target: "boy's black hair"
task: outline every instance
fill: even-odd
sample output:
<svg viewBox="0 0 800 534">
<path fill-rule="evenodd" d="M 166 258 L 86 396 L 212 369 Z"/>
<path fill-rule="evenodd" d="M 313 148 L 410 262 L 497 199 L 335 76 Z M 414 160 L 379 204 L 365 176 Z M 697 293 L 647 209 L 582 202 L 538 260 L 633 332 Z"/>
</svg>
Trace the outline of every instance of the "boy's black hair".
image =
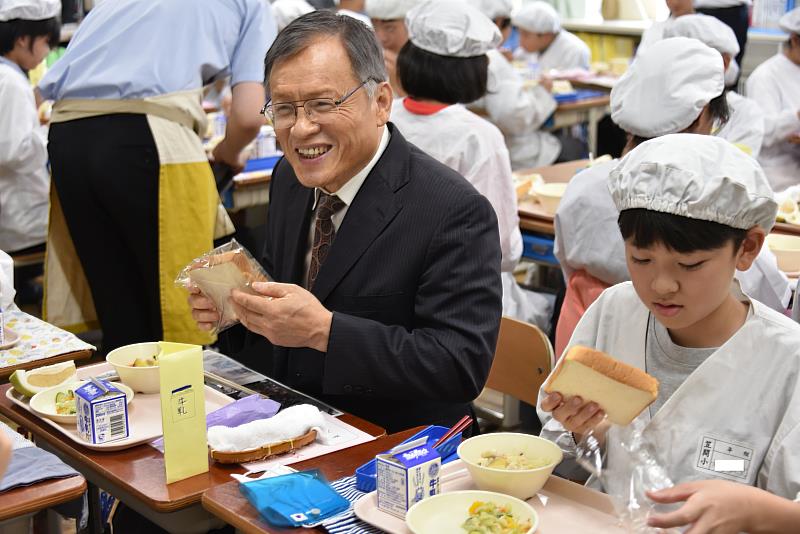
<svg viewBox="0 0 800 534">
<path fill-rule="evenodd" d="M 714 98 L 709 103 L 709 111 L 711 115 L 711 119 L 721 124 L 727 123 L 730 117 L 731 111 L 727 101 L 727 88 L 721 94 Z M 639 136 L 630 135 L 628 145 L 629 148 L 633 148 L 650 139 Z M 699 116 L 686 130 L 691 130 L 700 118 Z"/>
<path fill-rule="evenodd" d="M 488 57 L 484 55 L 466 58 L 442 56 L 428 52 L 416 46 L 409 40 L 400 51 L 397 60 L 397 70 L 400 83 L 407 94 L 413 98 L 433 100 L 447 104 L 470 103 L 484 96 L 487 90 L 488 70 Z"/>
<path fill-rule="evenodd" d="M 715 250 L 723 247 L 732 241 L 734 248 L 734 252 L 738 251 L 747 234 L 747 230 L 739 229 L 715 222 L 691 218 L 638 208 L 623 210 L 618 217 L 618 224 L 624 240 L 631 239 L 634 246 L 638 248 L 648 248 L 659 243 L 678 253 L 689 253 L 700 250 Z"/>
<path fill-rule="evenodd" d="M 14 19 L 0 23 L 0 55 L 4 55 L 12 51 L 18 38 L 31 37 L 29 48 L 32 52 L 33 46 L 33 42 L 36 37 L 47 36 L 50 47 L 55 48 L 60 43 L 60 33 L 61 25 L 58 17 L 54 17 L 46 19 L 33 21 L 31 20 Z"/>
</svg>

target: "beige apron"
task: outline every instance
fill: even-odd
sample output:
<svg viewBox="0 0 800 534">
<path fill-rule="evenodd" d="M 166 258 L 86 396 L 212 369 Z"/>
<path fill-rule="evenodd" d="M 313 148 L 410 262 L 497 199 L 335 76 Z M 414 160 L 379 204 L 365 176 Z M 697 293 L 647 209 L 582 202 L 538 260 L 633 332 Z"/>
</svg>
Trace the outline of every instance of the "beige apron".
<svg viewBox="0 0 800 534">
<path fill-rule="evenodd" d="M 232 233 L 234 229 L 220 200 L 200 137 L 205 130 L 206 119 L 201 104 L 201 90 L 163 95 L 142 100 L 66 100 L 55 103 L 51 123 L 116 113 L 137 113 L 146 115 L 159 154 L 159 278 L 163 339 L 167 341 L 201 344 L 211 343 L 213 337 L 198 329 L 192 317 L 185 290 L 175 286 L 174 281 L 181 269 L 193 259 L 213 248 L 213 239 Z M 51 186 L 51 209 L 45 268 L 44 316 L 47 321 L 67 330 L 75 332 L 99 327 L 91 294 L 66 225 L 55 188 Z M 124 295 L 120 295 L 120 302 L 124 304 Z"/>
</svg>

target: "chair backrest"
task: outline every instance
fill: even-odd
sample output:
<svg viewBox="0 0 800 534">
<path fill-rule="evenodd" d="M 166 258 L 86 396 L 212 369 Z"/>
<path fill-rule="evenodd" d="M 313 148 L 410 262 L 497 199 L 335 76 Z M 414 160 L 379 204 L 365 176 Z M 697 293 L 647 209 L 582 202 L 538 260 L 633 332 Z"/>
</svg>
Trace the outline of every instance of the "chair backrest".
<svg viewBox="0 0 800 534">
<path fill-rule="evenodd" d="M 554 362 L 553 348 L 547 337 L 537 326 L 508 317 L 502 317 L 497 346 L 493 363 L 486 386 L 502 393 L 507 394 L 532 405 L 536 405 L 540 387 L 553 368 Z"/>
</svg>

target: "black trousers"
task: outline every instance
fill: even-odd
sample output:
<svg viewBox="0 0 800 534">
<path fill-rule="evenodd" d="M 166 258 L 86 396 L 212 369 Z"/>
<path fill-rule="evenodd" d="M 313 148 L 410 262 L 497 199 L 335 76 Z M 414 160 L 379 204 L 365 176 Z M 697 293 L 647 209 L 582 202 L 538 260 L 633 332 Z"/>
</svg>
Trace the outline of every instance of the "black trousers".
<svg viewBox="0 0 800 534">
<path fill-rule="evenodd" d="M 724 8 L 701 8 L 696 10 L 700 13 L 715 17 L 726 24 L 733 30 L 739 45 L 740 51 L 735 59 L 741 68 L 747 41 L 747 33 L 749 25 L 749 12 L 747 4 Z"/>
<path fill-rule="evenodd" d="M 158 218 L 159 164 L 157 149 L 145 115 L 115 114 L 52 124 L 50 128 L 48 150 L 51 164 L 52 180 L 58 194 L 66 222 L 89 284 L 103 334 L 103 350 L 108 351 L 126 344 L 162 339 L 158 266 Z"/>
</svg>

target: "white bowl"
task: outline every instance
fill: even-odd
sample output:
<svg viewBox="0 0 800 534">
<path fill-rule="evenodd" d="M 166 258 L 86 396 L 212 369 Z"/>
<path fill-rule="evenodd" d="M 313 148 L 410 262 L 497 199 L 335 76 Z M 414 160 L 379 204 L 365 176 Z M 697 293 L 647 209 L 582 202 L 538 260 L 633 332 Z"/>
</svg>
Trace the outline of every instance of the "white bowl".
<svg viewBox="0 0 800 534">
<path fill-rule="evenodd" d="M 533 435 L 517 433 L 490 433 L 469 438 L 459 445 L 457 453 L 466 466 L 474 482 L 479 489 L 499 492 L 525 500 L 534 496 L 544 485 L 554 469 L 563 460 L 563 453 L 557 445 L 550 441 Z M 494 450 L 499 454 L 524 454 L 531 459 L 547 459 L 549 464 L 536 469 L 510 470 L 485 467 L 478 465 L 483 453 Z"/>
<path fill-rule="evenodd" d="M 502 494 L 485 491 L 470 490 L 444 493 L 422 500 L 409 509 L 406 515 L 406 523 L 409 529 L 415 534 L 440 534 L 465 532 L 460 526 L 469 518 L 469 509 L 475 501 L 490 502 L 500 505 L 508 505 L 515 518 L 520 521 L 530 520 L 532 527 L 524 534 L 532 534 L 536 531 L 539 521 L 536 511 L 527 503 L 519 499 Z"/>
<path fill-rule="evenodd" d="M 106 359 L 114 368 L 119 375 L 121 382 L 129 386 L 135 391 L 146 394 L 160 393 L 160 375 L 158 366 L 146 367 L 133 367 L 133 362 L 138 358 L 151 358 L 160 352 L 160 346 L 158 342 L 147 342 L 123 346 L 109 352 Z"/>
<path fill-rule="evenodd" d="M 532 191 L 539 201 L 544 211 L 552 215 L 555 215 L 562 197 L 567 187 L 568 183 L 564 182 L 553 182 L 549 183 L 534 184 Z"/>
<path fill-rule="evenodd" d="M 769 234 L 766 239 L 767 244 L 770 250 L 775 254 L 779 269 L 784 272 L 793 273 L 800 271 L 800 237 L 798 236 L 779 234 Z"/>
<path fill-rule="evenodd" d="M 42 391 L 34 395 L 30 401 L 30 408 L 39 415 L 63 424 L 76 424 L 76 414 L 69 415 L 57 414 L 55 406 L 55 396 L 60 392 L 70 390 L 75 390 L 89 381 L 83 380 L 60 385 Z M 126 394 L 126 401 L 129 405 L 134 396 L 134 391 L 129 387 L 124 384 L 115 382 L 113 385 Z"/>
</svg>

